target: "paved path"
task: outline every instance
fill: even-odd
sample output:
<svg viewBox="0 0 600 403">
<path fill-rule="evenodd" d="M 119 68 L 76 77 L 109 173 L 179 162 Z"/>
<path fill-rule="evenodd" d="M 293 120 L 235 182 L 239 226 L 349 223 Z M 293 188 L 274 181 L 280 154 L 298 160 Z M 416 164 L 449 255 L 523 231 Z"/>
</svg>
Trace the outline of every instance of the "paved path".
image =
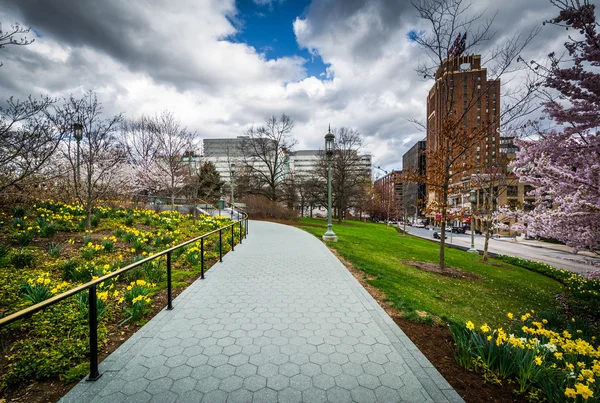
<svg viewBox="0 0 600 403">
<path fill-rule="evenodd" d="M 67 402 L 170 401 L 187 402 L 380 402 L 463 401 L 459 396 L 392 320 L 319 239 L 297 228 L 267 222 L 250 222 L 248 239 L 208 272 L 204 281 L 196 281 L 174 301 L 174 310 L 161 312 L 99 366 L 103 376 L 96 382 L 81 382 L 60 401 Z"/>
</svg>

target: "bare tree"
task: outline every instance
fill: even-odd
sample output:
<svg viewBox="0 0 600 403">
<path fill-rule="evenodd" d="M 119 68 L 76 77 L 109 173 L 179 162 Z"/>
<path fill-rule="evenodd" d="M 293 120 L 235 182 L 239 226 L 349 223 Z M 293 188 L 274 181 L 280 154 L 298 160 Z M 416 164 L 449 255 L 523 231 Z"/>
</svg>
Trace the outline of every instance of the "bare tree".
<svg viewBox="0 0 600 403">
<path fill-rule="evenodd" d="M 482 232 L 485 237 L 483 253 L 483 260 L 488 261 L 488 250 L 490 237 L 494 228 L 499 226 L 498 224 L 494 225 L 493 221 L 498 217 L 497 212 L 501 207 L 498 202 L 502 196 L 508 196 L 509 188 L 518 186 L 518 177 L 508 169 L 509 158 L 503 154 L 497 164 L 491 164 L 487 166 L 484 173 L 476 173 L 472 175 L 470 181 L 471 183 L 470 188 L 478 192 L 477 205 L 472 213 L 483 221 L 483 225 Z M 513 208 L 516 206 L 508 206 Z"/>
<path fill-rule="evenodd" d="M 170 198 L 172 207 L 174 207 L 175 197 L 183 191 L 184 187 L 189 181 L 197 156 L 194 151 L 195 145 L 196 133 L 186 130 L 171 112 L 165 111 L 160 115 L 153 117 L 142 117 L 136 121 L 130 122 L 124 126 L 127 140 L 130 161 L 134 164 L 139 187 L 148 191 L 165 192 Z"/>
<path fill-rule="evenodd" d="M 125 145 L 118 140 L 117 131 L 123 118 L 120 114 L 106 119 L 102 118 L 102 105 L 97 99 L 96 94 L 91 91 L 79 99 L 72 96 L 65 100 L 63 105 L 55 107 L 56 112 L 54 123 L 59 131 L 65 132 L 67 128 L 72 128 L 74 123 L 79 123 L 82 127 L 82 138 L 79 143 L 72 137 L 68 137 L 62 151 L 67 165 L 70 169 L 70 182 L 75 196 L 85 209 L 86 215 L 87 229 L 91 228 L 91 217 L 93 209 L 98 200 L 102 199 L 112 192 L 120 192 L 129 182 L 126 167 L 127 155 Z"/>
<path fill-rule="evenodd" d="M 390 180 L 384 183 L 380 182 L 376 182 L 373 187 L 374 195 L 373 201 L 375 205 L 373 209 L 375 214 L 380 218 L 384 218 L 386 222 L 386 226 L 389 226 L 391 218 L 398 218 L 401 214 L 400 209 L 400 205 L 397 194 L 395 190 L 396 184 L 400 182 L 400 174 L 395 171 L 391 173 Z"/>
<path fill-rule="evenodd" d="M 269 200 L 276 201 L 281 197 L 283 180 L 285 176 L 285 165 L 287 161 L 287 154 L 298 143 L 290 134 L 295 124 L 288 115 L 282 114 L 279 118 L 272 116 L 266 119 L 262 127 L 248 129 L 245 134 L 247 138 L 241 143 L 242 164 L 251 178 L 252 186 L 250 193 L 265 195 Z"/>
<path fill-rule="evenodd" d="M 54 100 L 44 96 L 38 100 L 30 97 L 23 102 L 10 97 L 5 108 L 0 107 L 0 193 L 13 186 L 18 188 L 23 181 L 30 181 L 48 165 L 49 160 L 55 152 L 66 133 L 70 131 L 71 127 L 56 127 L 53 123 L 53 118 L 49 112 L 49 108 L 54 104 Z M 43 180 L 40 176 L 39 180 Z"/>
<path fill-rule="evenodd" d="M 495 37 L 491 29 L 495 15 L 484 20 L 484 12 L 473 14 L 467 12 L 472 3 L 461 0 L 414 0 L 413 4 L 420 16 L 430 27 L 430 31 L 412 31 L 408 36 L 425 51 L 429 61 L 418 64 L 416 71 L 422 77 L 435 80 L 434 88 L 439 98 L 434 119 L 441 124 L 434 125 L 428 120 L 429 130 L 436 141 L 427 143 L 427 173 L 421 176 L 416 172 L 406 172 L 409 181 L 427 184 L 428 190 L 435 192 L 435 198 L 429 200 L 427 208 L 430 214 L 437 213 L 441 216 L 441 231 L 445 231 L 448 208 L 448 196 L 452 193 L 466 192 L 468 185 L 464 176 L 481 166 L 469 153 L 488 136 L 495 136 L 501 126 L 504 131 L 510 131 L 512 126 L 520 126 L 522 118 L 539 107 L 533 102 L 541 80 L 534 75 L 526 74 L 519 55 L 539 31 L 539 27 L 525 34 L 517 33 L 502 43 L 487 49 L 482 49 L 483 45 Z M 460 62 L 460 56 L 466 52 L 473 53 L 485 50 L 481 57 L 481 64 L 487 68 L 487 79 L 480 82 L 459 82 L 460 72 L 452 66 Z M 482 114 L 483 118 L 475 124 L 466 121 L 476 107 L 492 112 L 492 105 L 486 105 L 489 96 L 499 85 L 500 97 L 503 102 L 502 107 L 493 103 L 494 113 Z M 441 237 L 440 248 L 440 267 L 444 268 L 445 237 Z M 462 84 L 466 90 L 464 96 L 458 96 L 458 90 Z"/>
<path fill-rule="evenodd" d="M 35 39 L 28 40 L 24 34 L 29 33 L 31 28 L 26 28 L 17 23 L 13 24 L 10 29 L 6 30 L 2 30 L 2 25 L 0 22 L 0 50 L 10 45 L 17 46 L 24 46 L 33 43 Z M 0 67 L 4 64 L 0 61 Z"/>
</svg>

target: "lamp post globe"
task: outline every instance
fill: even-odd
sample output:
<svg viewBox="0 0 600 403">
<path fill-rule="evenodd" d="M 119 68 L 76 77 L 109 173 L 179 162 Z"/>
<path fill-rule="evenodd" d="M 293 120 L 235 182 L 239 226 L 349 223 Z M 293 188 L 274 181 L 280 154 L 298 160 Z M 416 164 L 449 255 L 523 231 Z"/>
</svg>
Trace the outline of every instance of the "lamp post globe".
<svg viewBox="0 0 600 403">
<path fill-rule="evenodd" d="M 477 249 L 475 248 L 474 239 L 474 210 L 476 206 L 477 201 L 477 197 L 475 189 L 471 189 L 469 198 L 471 206 L 470 214 L 471 240 L 471 245 L 470 249 L 467 250 L 467 252 L 474 253 L 478 253 Z"/>
<path fill-rule="evenodd" d="M 327 159 L 328 165 L 328 224 L 326 233 L 321 238 L 326 241 L 337 242 L 338 238 L 333 231 L 332 226 L 332 176 L 331 167 L 333 158 L 334 150 L 334 145 L 335 137 L 333 133 L 331 133 L 330 126 L 328 132 L 325 137 L 325 151 Z"/>
</svg>

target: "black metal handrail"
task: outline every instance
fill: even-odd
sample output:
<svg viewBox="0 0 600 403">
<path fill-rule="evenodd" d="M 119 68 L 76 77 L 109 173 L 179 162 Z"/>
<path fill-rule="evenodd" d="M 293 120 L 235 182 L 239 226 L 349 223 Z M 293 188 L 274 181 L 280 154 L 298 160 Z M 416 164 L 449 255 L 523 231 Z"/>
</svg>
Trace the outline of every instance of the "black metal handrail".
<svg viewBox="0 0 600 403">
<path fill-rule="evenodd" d="M 189 245 L 198 241 L 201 243 L 201 279 L 204 279 L 204 239 L 219 232 L 219 262 L 222 262 L 223 254 L 223 248 L 222 243 L 223 231 L 231 227 L 232 247 L 231 251 L 234 251 L 235 240 L 234 233 L 234 227 L 239 224 L 240 232 L 240 245 L 243 238 L 247 238 L 248 230 L 248 215 L 242 211 L 243 218 L 227 225 L 169 248 L 96 279 L 12 314 L 0 318 L 0 328 L 21 319 L 28 317 L 33 314 L 87 289 L 89 293 L 88 315 L 90 332 L 89 336 L 90 348 L 90 373 L 87 380 L 94 381 L 100 378 L 98 366 L 97 301 L 96 297 L 97 285 L 162 256 L 166 255 L 167 269 L 167 310 L 173 310 L 172 299 L 171 256 L 173 251 Z"/>
</svg>

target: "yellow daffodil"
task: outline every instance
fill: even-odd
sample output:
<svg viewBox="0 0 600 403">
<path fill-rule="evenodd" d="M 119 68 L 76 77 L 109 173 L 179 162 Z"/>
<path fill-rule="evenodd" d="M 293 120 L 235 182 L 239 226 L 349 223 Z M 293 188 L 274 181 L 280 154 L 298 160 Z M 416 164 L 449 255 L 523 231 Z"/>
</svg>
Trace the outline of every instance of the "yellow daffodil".
<svg viewBox="0 0 600 403">
<path fill-rule="evenodd" d="M 576 394 L 575 389 L 571 388 L 566 388 L 565 391 L 565 396 L 569 397 L 570 398 L 574 399 L 576 398 Z"/>
<path fill-rule="evenodd" d="M 586 385 L 580 383 L 576 383 L 575 386 L 576 390 L 576 394 L 581 395 L 583 399 L 587 399 L 591 397 L 593 397 L 593 391 Z"/>
</svg>

